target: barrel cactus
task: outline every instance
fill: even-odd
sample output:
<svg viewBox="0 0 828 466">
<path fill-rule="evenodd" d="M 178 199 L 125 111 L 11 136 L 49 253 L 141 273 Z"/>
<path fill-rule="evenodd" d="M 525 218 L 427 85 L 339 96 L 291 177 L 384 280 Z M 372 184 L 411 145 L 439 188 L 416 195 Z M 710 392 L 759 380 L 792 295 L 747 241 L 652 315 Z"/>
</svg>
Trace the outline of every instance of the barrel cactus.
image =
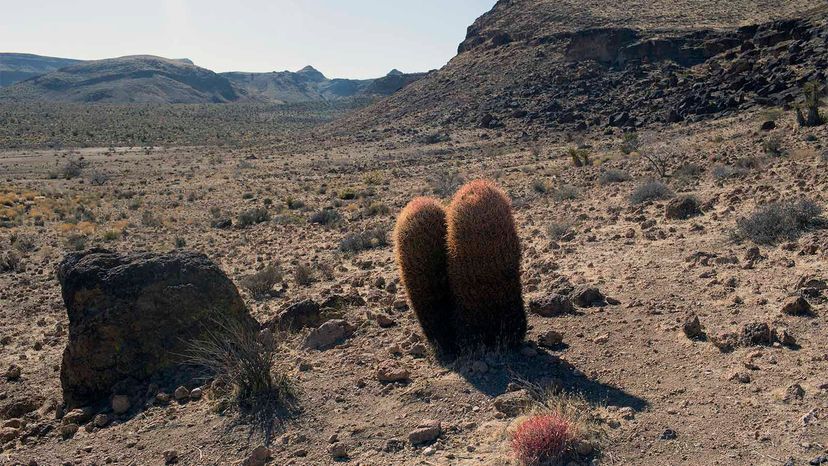
<svg viewBox="0 0 828 466">
<path fill-rule="evenodd" d="M 436 199 L 421 197 L 410 202 L 399 215 L 393 235 L 396 260 L 402 283 L 407 292 L 408 300 L 428 340 L 442 353 L 452 353 L 457 349 L 453 326 L 453 304 L 447 276 L 446 227 L 446 216 L 444 208 Z"/>
<path fill-rule="evenodd" d="M 488 347 L 513 346 L 523 341 L 528 326 L 524 309 L 520 279 L 521 251 L 510 202 L 505 193 L 492 182 L 487 180 L 476 180 L 464 186 L 455 194 L 447 213 L 447 229 L 448 275 L 454 303 L 454 330 L 460 344 L 466 347 L 483 346 Z"/>
</svg>

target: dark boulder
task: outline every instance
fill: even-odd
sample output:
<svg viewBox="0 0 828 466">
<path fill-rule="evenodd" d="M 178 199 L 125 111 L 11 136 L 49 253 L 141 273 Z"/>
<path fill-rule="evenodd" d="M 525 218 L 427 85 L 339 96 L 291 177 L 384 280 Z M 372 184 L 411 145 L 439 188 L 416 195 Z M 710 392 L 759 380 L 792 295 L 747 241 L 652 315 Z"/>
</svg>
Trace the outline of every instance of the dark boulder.
<svg viewBox="0 0 828 466">
<path fill-rule="evenodd" d="M 70 407 L 84 406 L 108 397 L 124 380 L 141 381 L 174 373 L 190 343 L 229 321 L 235 321 L 258 328 L 258 323 L 251 317 L 235 286 L 221 270 L 203 254 L 181 251 L 165 254 L 145 253 L 122 255 L 102 249 L 69 254 L 59 266 L 58 275 L 69 320 L 69 336 L 61 368 L 61 380 L 65 403 Z"/>
<path fill-rule="evenodd" d="M 702 214 L 699 200 L 692 196 L 682 196 L 673 199 L 665 206 L 665 215 L 667 219 L 685 220 Z"/>
</svg>

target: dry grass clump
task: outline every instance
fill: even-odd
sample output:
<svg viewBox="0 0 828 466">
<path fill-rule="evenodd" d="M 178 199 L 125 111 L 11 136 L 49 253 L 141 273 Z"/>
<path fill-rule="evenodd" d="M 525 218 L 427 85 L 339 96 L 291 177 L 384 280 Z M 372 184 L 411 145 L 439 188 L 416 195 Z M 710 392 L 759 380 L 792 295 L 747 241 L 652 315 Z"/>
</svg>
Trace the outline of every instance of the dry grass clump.
<svg viewBox="0 0 828 466">
<path fill-rule="evenodd" d="M 0 273 L 13 272 L 22 272 L 25 268 L 23 264 L 22 260 L 20 256 L 17 252 L 13 251 L 6 251 L 1 253 L 0 254 Z"/>
<path fill-rule="evenodd" d="M 310 223 L 314 224 L 325 225 L 325 226 L 332 225 L 337 223 L 341 220 L 341 216 L 338 211 L 332 208 L 326 208 L 312 214 L 310 217 Z"/>
<path fill-rule="evenodd" d="M 212 385 L 222 397 L 222 406 L 235 407 L 244 418 L 249 418 L 257 428 L 261 428 L 265 437 L 265 443 L 269 442 L 276 421 L 291 411 L 295 401 L 295 389 L 287 375 L 274 369 L 279 343 L 275 337 L 268 329 L 262 333 L 250 325 L 217 316 L 213 322 L 214 330 L 206 331 L 201 338 L 190 343 L 183 357 L 185 363 L 201 370 L 204 378 L 213 380 Z"/>
<path fill-rule="evenodd" d="M 599 185 L 608 185 L 614 183 L 619 183 L 629 181 L 633 178 L 625 171 L 618 169 L 609 169 L 601 173 L 599 177 Z"/>
<path fill-rule="evenodd" d="M 283 281 L 283 272 L 279 263 L 273 263 L 268 265 L 263 269 L 242 278 L 239 283 L 253 295 L 257 299 L 269 296 L 273 293 L 273 287 Z"/>
<path fill-rule="evenodd" d="M 571 235 L 574 235 L 574 231 L 572 223 L 568 222 L 551 222 L 547 228 L 547 234 L 550 240 L 554 242 L 557 242 Z"/>
<path fill-rule="evenodd" d="M 454 194 L 464 182 L 464 178 L 457 170 L 451 169 L 440 169 L 433 174 L 428 180 L 432 188 L 433 193 L 441 197 L 448 197 Z"/>
<path fill-rule="evenodd" d="M 557 202 L 561 202 L 569 200 L 577 200 L 580 196 L 580 192 L 576 186 L 565 184 L 558 187 L 553 193 L 553 197 Z"/>
<path fill-rule="evenodd" d="M 251 209 L 239 213 L 236 225 L 240 228 L 246 228 L 253 225 L 266 222 L 270 220 L 270 213 L 265 207 L 259 207 Z"/>
<path fill-rule="evenodd" d="M 663 183 L 659 181 L 648 181 L 641 185 L 634 191 L 630 197 L 630 202 L 633 204 L 641 204 L 647 202 L 661 200 L 666 200 L 674 197 L 673 191 Z"/>
<path fill-rule="evenodd" d="M 362 251 L 386 246 L 388 244 L 386 231 L 378 227 L 376 228 L 370 228 L 362 232 L 350 234 L 341 240 L 339 247 L 340 251 L 348 253 L 357 253 Z"/>
<path fill-rule="evenodd" d="M 820 224 L 819 219 L 823 208 L 811 200 L 801 199 L 799 200 L 788 200 L 769 204 L 760 208 L 749 216 L 738 221 L 737 225 L 740 236 L 759 244 L 772 244 L 782 240 L 795 240 L 805 231 Z"/>
<path fill-rule="evenodd" d="M 315 279 L 315 275 L 312 267 L 308 265 L 304 264 L 298 264 L 293 271 L 293 277 L 298 286 L 305 287 L 309 286 L 314 283 Z"/>
</svg>

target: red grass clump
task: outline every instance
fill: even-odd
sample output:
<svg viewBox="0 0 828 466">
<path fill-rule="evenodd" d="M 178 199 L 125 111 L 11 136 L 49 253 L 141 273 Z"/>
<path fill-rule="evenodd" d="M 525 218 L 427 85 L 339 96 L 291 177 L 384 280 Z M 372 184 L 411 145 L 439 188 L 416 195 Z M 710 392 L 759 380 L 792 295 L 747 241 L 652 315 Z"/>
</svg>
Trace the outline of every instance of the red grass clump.
<svg viewBox="0 0 828 466">
<path fill-rule="evenodd" d="M 527 466 L 535 466 L 549 462 L 563 459 L 568 449 L 575 438 L 575 431 L 571 423 L 566 419 L 556 414 L 534 416 L 522 422 L 517 428 L 512 439 L 512 447 L 517 459 Z"/>
</svg>

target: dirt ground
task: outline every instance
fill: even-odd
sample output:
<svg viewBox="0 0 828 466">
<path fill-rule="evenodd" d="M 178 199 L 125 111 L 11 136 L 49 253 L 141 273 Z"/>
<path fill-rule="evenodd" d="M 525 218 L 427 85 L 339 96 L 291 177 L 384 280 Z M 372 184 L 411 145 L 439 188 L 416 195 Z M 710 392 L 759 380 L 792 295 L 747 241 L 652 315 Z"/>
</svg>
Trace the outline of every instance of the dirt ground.
<svg viewBox="0 0 828 466">
<path fill-rule="evenodd" d="M 595 165 L 576 169 L 561 142 L 521 140 L 496 130 L 453 132 L 450 141 L 427 145 L 398 137 L 374 141 L 303 141 L 277 147 L 173 147 L 157 149 L 11 150 L 0 152 L 0 246 L 20 255 L 22 268 L 0 274 L 0 406 L 4 427 L 23 424 L 16 436 L 4 438 L 0 464 L 164 465 L 166 451 L 175 450 L 180 465 L 238 465 L 263 443 L 261 434 L 217 411 L 209 389 L 202 400 L 151 407 L 131 417 L 116 417 L 106 428 L 84 427 L 68 440 L 59 435 L 60 359 L 66 341 L 67 316 L 53 271 L 68 249 L 96 245 L 119 251 L 168 251 L 177 247 L 205 252 L 236 282 L 264 265 L 279 262 L 287 274 L 282 295 L 259 300 L 240 289 L 254 316 L 262 323 L 296 300 L 357 292 L 367 304 L 346 307 L 342 317 L 358 329 L 345 343 L 325 351 L 300 349 L 304 333 L 287 335 L 278 364 L 297 388 L 300 412 L 287 419 L 271 445 L 272 465 L 514 465 L 507 431 L 514 418 L 495 409 L 495 398 L 520 386 L 556 386 L 562 394 L 581 394 L 597 427 L 596 453 L 583 464 L 630 465 L 804 465 L 828 453 L 828 309 L 824 295 L 811 298 L 815 316 L 801 317 L 781 314 L 803 276 L 828 280 L 828 236 L 825 229 L 806 231 L 798 240 L 759 246 L 760 260 L 747 259 L 753 242 L 736 239 L 737 220 L 752 213 L 758 205 L 781 199 L 810 199 L 825 208 L 828 201 L 828 128 L 798 129 L 792 114 L 781 112 L 771 133 L 759 129 L 768 116 L 757 112 L 724 120 L 664 127 L 643 149 L 669 154 L 667 183 L 676 193 L 697 195 L 705 214 L 688 220 L 665 219 L 665 200 L 631 205 L 629 195 L 654 173 L 645 159 L 620 152 L 621 132 L 593 134 L 585 140 Z M 415 349 L 419 329 L 412 312 L 405 308 L 390 244 L 359 252 L 340 251 L 342 238 L 375 227 L 390 234 L 396 215 L 412 197 L 456 184 L 456 175 L 466 179 L 494 178 L 512 197 L 522 246 L 525 301 L 545 296 L 564 283 L 594 286 L 620 304 L 579 309 L 575 314 L 550 318 L 530 314 L 527 344 L 521 351 L 474 355 L 446 365 Z M 794 335 L 797 345 L 740 347 L 726 354 L 708 340 L 691 340 L 681 331 L 687 314 L 696 314 L 709 337 L 762 321 Z M 212 228 L 214 215 L 235 219 L 243 210 L 267 205 L 271 220 L 244 228 Z M 411 446 L 407 434 L 428 418 L 441 421 L 443 434 L 431 445 Z M 406 382 L 381 384 L 375 368 L 386 361 L 410 371 Z M 86 164 L 80 177 L 54 180 L 55 171 L 82 156 Z M 733 166 L 750 157 L 756 162 L 737 176 L 719 180 L 713 167 Z M 324 208 L 336 209 L 341 220 L 328 226 L 308 222 L 311 215 Z M 609 168 L 625 170 L 633 180 L 601 185 L 598 177 Z M 537 346 L 538 337 L 551 330 L 563 333 L 563 344 L 550 349 Z M 553 241 L 546 232 L 551 224 L 570 224 L 574 233 Z M 766 156 L 763 142 L 777 137 L 785 156 Z M 328 447 L 336 442 L 347 447 L 348 459 L 333 460 Z M 313 283 L 297 284 L 294 270 L 310 269 Z M 6 373 L 13 364 L 23 371 L 19 379 Z"/>
</svg>

